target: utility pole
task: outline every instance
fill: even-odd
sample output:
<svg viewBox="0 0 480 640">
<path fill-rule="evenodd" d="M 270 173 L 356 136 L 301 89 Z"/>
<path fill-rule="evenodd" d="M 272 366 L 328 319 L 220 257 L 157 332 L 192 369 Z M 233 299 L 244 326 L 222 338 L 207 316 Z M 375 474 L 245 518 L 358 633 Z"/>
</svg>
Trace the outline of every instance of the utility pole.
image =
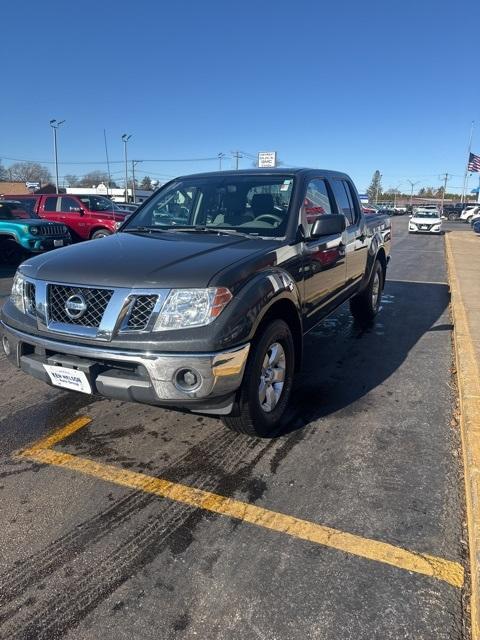
<svg viewBox="0 0 480 640">
<path fill-rule="evenodd" d="M 414 187 L 421 181 L 418 181 L 414 182 L 408 179 L 407 178 L 407 182 L 411 185 L 410 205 L 410 207 L 412 207 L 413 199 L 413 195 Z"/>
<path fill-rule="evenodd" d="M 441 207 L 441 215 L 443 215 L 444 204 L 446 189 L 449 176 L 450 175 L 446 172 L 444 175 L 444 180 L 442 196 Z"/>
<path fill-rule="evenodd" d="M 218 155 L 219 161 L 219 171 L 222 171 L 222 160 L 225 156 L 226 155 L 222 152 L 221 151 Z"/>
<path fill-rule="evenodd" d="M 122 136 L 122 140 L 124 144 L 124 150 L 125 172 L 125 203 L 128 203 L 128 166 L 127 149 L 127 145 L 128 141 L 131 137 L 131 134 L 127 135 L 128 134 L 123 134 Z"/>
<path fill-rule="evenodd" d="M 133 203 L 137 202 L 136 201 L 136 191 L 135 172 L 135 165 L 143 161 L 139 160 L 132 160 L 132 189 Z"/>
<path fill-rule="evenodd" d="M 243 157 L 239 151 L 234 151 L 236 152 L 232 152 L 232 154 L 236 161 L 235 168 L 237 171 L 239 167 L 239 159 Z"/>
<path fill-rule="evenodd" d="M 59 121 L 53 119 L 49 121 L 53 131 L 54 147 L 55 174 L 56 176 L 56 193 L 59 194 L 59 185 L 58 164 L 58 160 L 57 137 L 57 130 L 66 120 Z"/>
<path fill-rule="evenodd" d="M 467 184 L 468 170 L 469 159 L 471 150 L 471 146 L 473 135 L 475 121 L 471 121 L 471 125 L 467 155 L 466 167 L 464 177 L 463 188 L 462 192 L 461 203 L 464 203 L 465 199 L 466 187 Z"/>
</svg>

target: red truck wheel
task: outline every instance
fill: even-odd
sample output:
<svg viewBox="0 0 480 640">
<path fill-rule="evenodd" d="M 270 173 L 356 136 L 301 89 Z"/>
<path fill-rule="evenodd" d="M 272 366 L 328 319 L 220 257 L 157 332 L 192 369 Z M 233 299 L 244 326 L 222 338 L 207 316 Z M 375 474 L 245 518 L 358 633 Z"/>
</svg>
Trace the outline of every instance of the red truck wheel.
<svg viewBox="0 0 480 640">
<path fill-rule="evenodd" d="M 113 234 L 107 229 L 99 229 L 92 234 L 91 239 L 99 239 Z"/>
</svg>

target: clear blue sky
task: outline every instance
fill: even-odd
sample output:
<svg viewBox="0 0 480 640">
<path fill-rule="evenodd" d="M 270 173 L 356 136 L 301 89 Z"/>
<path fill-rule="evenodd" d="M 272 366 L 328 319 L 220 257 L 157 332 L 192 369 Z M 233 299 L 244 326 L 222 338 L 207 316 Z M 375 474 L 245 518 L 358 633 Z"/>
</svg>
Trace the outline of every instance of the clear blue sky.
<svg viewBox="0 0 480 640">
<path fill-rule="evenodd" d="M 286 164 L 347 170 L 363 191 L 377 167 L 383 174 L 383 188 L 394 187 L 406 177 L 430 185 L 440 185 L 439 173 L 454 173 L 450 185 L 461 187 L 471 120 L 477 120 L 473 150 L 480 154 L 480 86 L 478 47 L 480 24 L 480 1 L 454 2 L 426 0 L 325 2 L 298 0 L 294 2 L 256 0 L 163 2 L 157 1 L 116 2 L 52 0 L 45 2 L 3 2 L 1 44 L 3 98 L 0 102 L 0 157 L 7 166 L 11 158 L 52 161 L 50 118 L 66 119 L 59 136 L 60 174 L 81 173 L 106 166 L 92 163 L 104 161 L 103 128 L 107 130 L 111 160 L 123 159 L 122 132 L 130 133 L 129 158 L 205 158 L 239 149 L 253 154 L 260 150 L 276 150 Z M 156 177 L 217 168 L 218 162 L 145 162 L 137 167 L 138 174 Z M 113 165 L 114 177 L 121 181 L 123 166 Z M 251 160 L 241 159 L 241 168 L 251 167 Z M 478 178 L 473 175 L 469 185 L 475 186 Z"/>
</svg>

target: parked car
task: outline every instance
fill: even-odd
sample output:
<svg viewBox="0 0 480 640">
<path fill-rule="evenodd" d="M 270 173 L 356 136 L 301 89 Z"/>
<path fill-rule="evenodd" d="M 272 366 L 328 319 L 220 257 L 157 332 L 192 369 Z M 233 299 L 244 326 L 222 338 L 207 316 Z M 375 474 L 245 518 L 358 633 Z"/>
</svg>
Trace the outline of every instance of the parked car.
<svg viewBox="0 0 480 640">
<path fill-rule="evenodd" d="M 480 219 L 477 219 L 473 224 L 473 230 L 475 233 L 480 234 Z"/>
<path fill-rule="evenodd" d="M 108 198 L 101 196 L 93 197 L 95 204 L 91 204 L 92 196 L 62 195 L 16 195 L 11 197 L 20 202 L 22 206 L 29 214 L 67 226 L 74 241 L 102 238 L 115 232 L 119 224 L 124 222 L 128 214 L 115 210 L 114 205 Z"/>
<path fill-rule="evenodd" d="M 463 210 L 460 216 L 460 219 L 467 223 L 471 223 L 472 219 L 480 210 L 480 205 L 470 205 Z"/>
<path fill-rule="evenodd" d="M 112 236 L 99 243 L 77 244 L 47 259 L 37 257 L 22 264 L 15 275 L 11 297 L 1 309 L 2 345 L 13 365 L 50 384 L 87 393 L 222 416 L 227 427 L 251 435 L 265 435 L 280 427 L 289 401 L 294 374 L 301 366 L 303 336 L 344 301 L 350 300 L 350 310 L 359 323 L 371 323 L 379 310 L 390 252 L 391 228 L 389 217 L 380 214 L 365 216 L 352 181 L 345 173 L 307 169 L 248 170 L 183 176 L 165 185 Z"/>
<path fill-rule="evenodd" d="M 408 229 L 409 233 L 426 233 L 439 234 L 442 230 L 442 219 L 439 211 L 435 206 L 435 209 L 426 207 L 424 208 L 416 208 L 409 221 Z"/>
<path fill-rule="evenodd" d="M 475 212 L 471 217 L 470 219 L 470 223 L 473 227 L 473 225 L 476 221 L 480 219 L 480 207 L 478 207 Z"/>
<path fill-rule="evenodd" d="M 8 262 L 27 253 L 41 253 L 57 247 L 68 246 L 71 242 L 71 238 L 66 225 L 41 220 L 36 216 L 25 211 L 20 202 L 9 200 L 0 200 L 0 256 L 4 262 Z"/>
</svg>

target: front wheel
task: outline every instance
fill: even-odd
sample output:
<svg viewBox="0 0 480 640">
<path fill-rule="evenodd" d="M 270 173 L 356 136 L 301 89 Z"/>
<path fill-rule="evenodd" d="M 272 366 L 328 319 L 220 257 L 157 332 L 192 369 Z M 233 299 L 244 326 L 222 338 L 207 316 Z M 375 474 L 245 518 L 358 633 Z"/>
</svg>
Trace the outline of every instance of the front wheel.
<svg viewBox="0 0 480 640">
<path fill-rule="evenodd" d="M 350 300 L 350 310 L 355 319 L 362 324 L 367 325 L 372 323 L 379 310 L 383 288 L 383 282 L 384 278 L 383 269 L 381 263 L 377 260 L 374 265 L 367 287 L 359 294 L 354 297 Z"/>
<path fill-rule="evenodd" d="M 91 239 L 99 239 L 108 236 L 113 234 L 109 231 L 110 230 L 105 229 L 99 229 L 92 234 Z"/>
<path fill-rule="evenodd" d="M 242 385 L 238 392 L 234 406 L 230 415 L 223 417 L 223 421 L 226 426 L 234 431 L 252 436 L 267 436 L 280 426 L 288 403 L 292 387 L 295 358 L 293 338 L 288 325 L 282 320 L 276 320 L 269 324 L 253 343 L 246 366 Z"/>
</svg>

